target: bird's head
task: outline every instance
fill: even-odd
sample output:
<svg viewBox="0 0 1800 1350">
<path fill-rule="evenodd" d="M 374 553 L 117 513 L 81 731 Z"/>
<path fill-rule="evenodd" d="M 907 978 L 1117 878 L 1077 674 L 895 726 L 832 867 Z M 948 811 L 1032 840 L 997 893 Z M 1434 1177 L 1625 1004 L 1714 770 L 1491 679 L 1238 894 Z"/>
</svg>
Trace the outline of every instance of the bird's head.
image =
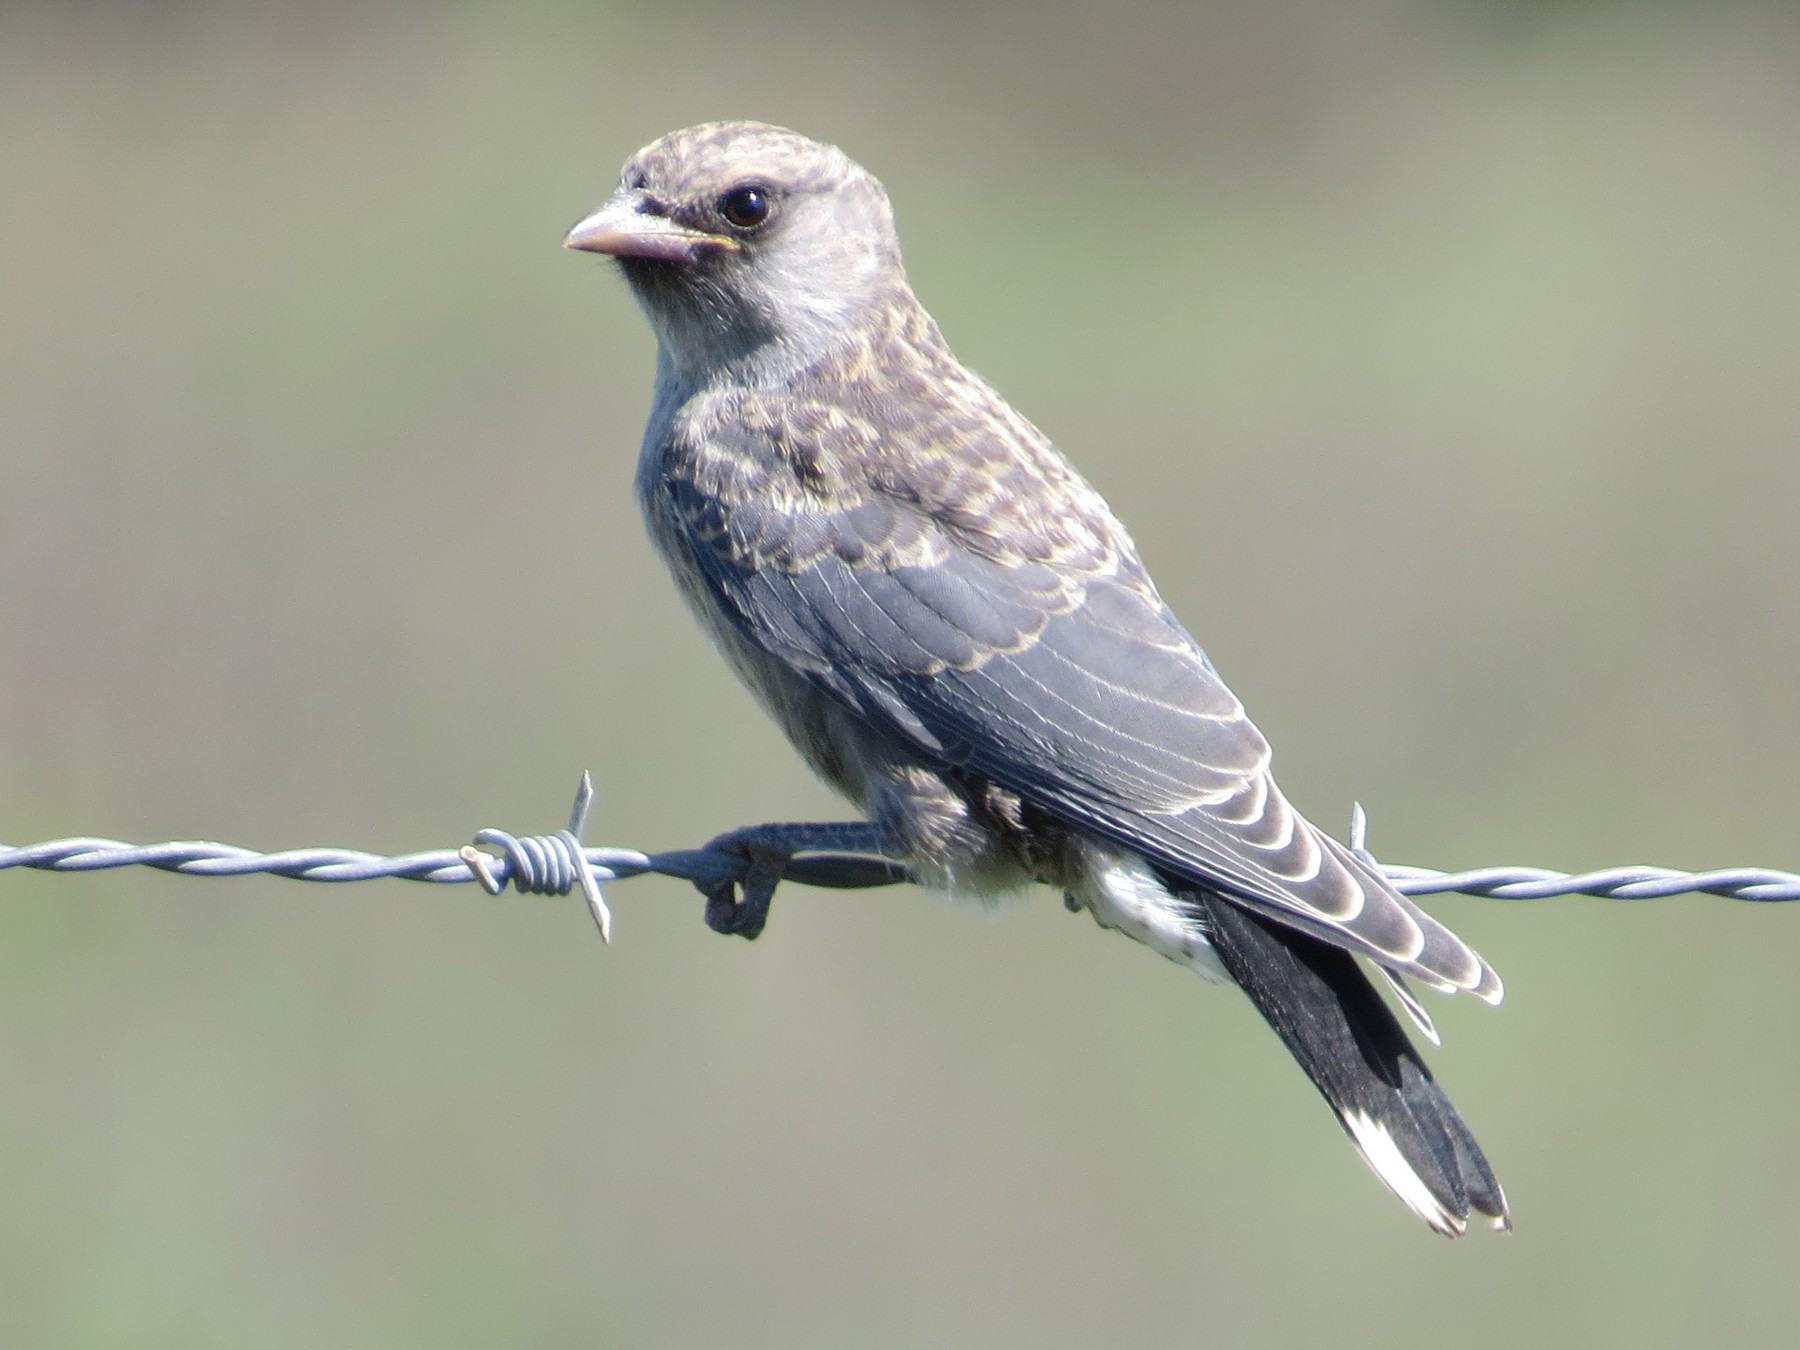
<svg viewBox="0 0 1800 1350">
<path fill-rule="evenodd" d="M 626 163 L 613 196 L 569 232 L 564 246 L 614 256 L 656 330 L 665 359 L 692 380 L 726 368 L 778 377 L 821 357 L 872 313 L 907 291 L 889 202 L 880 183 L 836 148 L 760 122 L 718 122 L 675 131 L 642 149 Z"/>
</svg>

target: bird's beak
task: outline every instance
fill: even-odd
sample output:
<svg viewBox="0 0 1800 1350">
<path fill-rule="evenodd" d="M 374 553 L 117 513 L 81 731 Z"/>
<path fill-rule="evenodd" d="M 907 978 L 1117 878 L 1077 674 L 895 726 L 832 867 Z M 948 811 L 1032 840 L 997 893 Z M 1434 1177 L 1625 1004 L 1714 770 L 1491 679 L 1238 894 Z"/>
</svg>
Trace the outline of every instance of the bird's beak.
<svg viewBox="0 0 1800 1350">
<path fill-rule="evenodd" d="M 577 223 L 563 240 L 563 247 L 625 258 L 641 258 L 680 263 L 691 262 L 708 248 L 738 249 L 738 242 L 730 237 L 691 230 L 650 209 L 642 193 L 620 192 L 589 216 Z"/>
</svg>

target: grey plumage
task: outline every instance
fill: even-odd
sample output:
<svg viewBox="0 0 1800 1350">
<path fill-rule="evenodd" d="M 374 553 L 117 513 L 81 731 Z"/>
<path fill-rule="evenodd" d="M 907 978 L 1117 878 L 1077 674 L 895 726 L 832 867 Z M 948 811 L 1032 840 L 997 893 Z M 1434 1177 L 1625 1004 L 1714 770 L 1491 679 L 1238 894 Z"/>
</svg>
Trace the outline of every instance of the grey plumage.
<svg viewBox="0 0 1800 1350">
<path fill-rule="evenodd" d="M 569 245 L 615 255 L 659 335 L 657 388 L 636 482 L 652 536 L 702 625 L 817 772 L 868 813 L 871 836 L 931 884 L 978 898 L 1045 882 L 1100 920 L 1199 970 L 1241 984 L 1295 1053 L 1379 1176 L 1440 1232 L 1460 1233 L 1471 1207 L 1505 1223 L 1505 1201 L 1473 1140 L 1348 952 L 1437 987 L 1499 1001 L 1500 980 L 1470 948 L 1290 808 L 1269 774 L 1269 746 L 1156 591 L 1122 525 L 1051 444 L 954 356 L 906 283 L 886 193 L 838 150 L 759 123 L 718 123 L 671 134 L 632 157 L 611 200 L 570 234 Z M 766 833 L 743 843 L 773 854 L 803 837 Z"/>
</svg>

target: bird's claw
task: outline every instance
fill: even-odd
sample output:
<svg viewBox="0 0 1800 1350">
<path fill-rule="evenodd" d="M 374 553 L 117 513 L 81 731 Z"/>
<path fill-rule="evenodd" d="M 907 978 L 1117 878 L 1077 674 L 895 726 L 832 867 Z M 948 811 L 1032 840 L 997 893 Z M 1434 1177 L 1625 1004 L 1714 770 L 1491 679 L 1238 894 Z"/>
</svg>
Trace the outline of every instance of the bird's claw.
<svg viewBox="0 0 1800 1350">
<path fill-rule="evenodd" d="M 783 877 L 792 855 L 791 850 L 770 847 L 736 833 L 721 836 L 707 845 L 707 849 L 743 858 L 746 866 L 741 878 L 696 884 L 706 898 L 705 921 L 715 932 L 754 940 L 764 930 L 773 896 Z"/>
</svg>

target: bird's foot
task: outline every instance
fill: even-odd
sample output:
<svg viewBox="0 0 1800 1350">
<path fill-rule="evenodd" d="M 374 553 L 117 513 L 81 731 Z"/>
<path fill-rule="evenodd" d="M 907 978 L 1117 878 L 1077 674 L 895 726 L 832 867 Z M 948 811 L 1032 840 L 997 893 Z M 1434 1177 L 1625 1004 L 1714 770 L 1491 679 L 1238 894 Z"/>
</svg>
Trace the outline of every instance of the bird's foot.
<svg viewBox="0 0 1800 1350">
<path fill-rule="evenodd" d="M 755 939 L 764 928 L 772 899 L 792 856 L 792 851 L 762 847 L 733 840 L 726 836 L 711 842 L 707 848 L 742 856 L 747 864 L 741 880 L 726 879 L 715 883 L 697 883 L 705 897 L 705 922 L 717 933 Z"/>
<path fill-rule="evenodd" d="M 804 822 L 769 824 L 742 828 L 717 836 L 704 849 L 744 860 L 742 876 L 695 884 L 706 898 L 705 921 L 716 932 L 754 940 L 764 929 L 772 899 L 794 854 L 823 850 L 844 850 L 885 855 L 891 852 L 886 836 L 872 822 Z"/>
</svg>

